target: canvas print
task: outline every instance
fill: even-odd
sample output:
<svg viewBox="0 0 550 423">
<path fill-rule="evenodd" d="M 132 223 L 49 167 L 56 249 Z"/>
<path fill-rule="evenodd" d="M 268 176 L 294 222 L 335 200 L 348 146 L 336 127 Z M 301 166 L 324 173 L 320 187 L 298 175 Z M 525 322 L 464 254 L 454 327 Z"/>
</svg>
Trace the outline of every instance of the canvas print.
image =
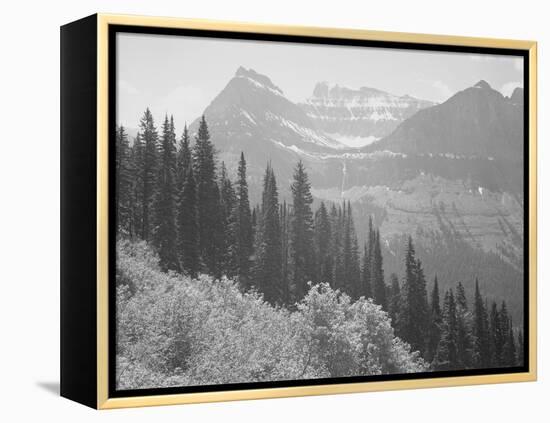
<svg viewBox="0 0 550 423">
<path fill-rule="evenodd" d="M 520 368 L 524 363 L 524 231 L 525 227 L 523 61 L 521 56 L 422 50 L 119 32 L 116 36 L 116 106 L 115 163 L 116 267 L 115 388 L 125 390 L 319 380 L 343 382 L 360 377 L 441 374 L 466 371 Z"/>
</svg>

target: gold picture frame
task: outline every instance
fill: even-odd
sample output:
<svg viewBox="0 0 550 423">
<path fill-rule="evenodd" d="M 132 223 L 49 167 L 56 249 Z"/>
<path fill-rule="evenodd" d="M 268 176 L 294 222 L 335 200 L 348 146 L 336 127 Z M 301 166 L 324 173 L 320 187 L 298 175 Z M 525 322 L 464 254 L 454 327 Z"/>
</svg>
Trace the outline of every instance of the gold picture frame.
<svg viewBox="0 0 550 423">
<path fill-rule="evenodd" d="M 97 159 L 95 165 L 95 229 L 95 297 L 92 301 L 96 308 L 90 318 L 95 318 L 95 352 L 87 365 L 95 369 L 96 384 L 84 394 L 72 394 L 77 390 L 85 390 L 68 383 L 64 384 L 63 380 L 73 369 L 68 365 L 62 380 L 62 395 L 99 409 L 213 402 L 377 391 L 532 381 L 537 380 L 537 298 L 536 294 L 537 266 L 537 42 L 527 41 L 361 30 L 256 24 L 190 19 L 99 14 L 94 16 L 90 28 L 95 27 L 96 61 L 96 114 L 95 123 L 96 139 L 95 152 Z M 356 40 L 389 41 L 389 42 L 500 49 L 516 49 L 528 53 L 529 70 L 528 83 L 529 113 L 528 117 L 529 139 L 528 175 L 529 179 L 529 218 L 526 229 L 529 235 L 528 288 L 528 347 L 528 372 L 444 377 L 322 385 L 298 386 L 222 391 L 117 397 L 109 397 L 109 282 L 109 167 L 108 163 L 109 145 L 109 59 L 109 29 L 111 25 L 159 28 L 178 28 L 260 34 Z M 76 332 L 65 331 L 67 343 L 72 342 L 68 337 Z M 62 315 L 68 313 L 62 303 Z M 95 391 L 95 402 L 92 396 L 91 391 Z M 67 350 L 65 357 L 73 353 Z"/>
</svg>

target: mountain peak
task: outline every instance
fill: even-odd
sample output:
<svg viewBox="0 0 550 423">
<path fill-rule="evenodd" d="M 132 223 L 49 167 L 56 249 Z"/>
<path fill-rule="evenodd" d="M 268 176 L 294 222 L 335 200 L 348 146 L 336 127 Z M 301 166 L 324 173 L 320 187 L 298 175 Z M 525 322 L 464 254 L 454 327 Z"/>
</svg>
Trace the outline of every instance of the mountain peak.
<svg viewBox="0 0 550 423">
<path fill-rule="evenodd" d="M 325 81 L 321 81 L 316 84 L 313 91 L 313 97 L 316 98 L 335 98 L 345 96 L 343 97 L 356 96 L 366 96 L 380 94 L 388 94 L 384 92 L 370 87 L 363 86 L 358 89 L 355 89 L 344 86 L 338 84 Z"/>
<path fill-rule="evenodd" d="M 484 80 L 480 80 L 479 82 L 474 85 L 474 87 L 478 88 L 487 89 L 491 89 L 491 87 L 488 82 L 487 82 Z"/>
<path fill-rule="evenodd" d="M 340 87 L 336 84 L 330 83 L 326 81 L 322 81 L 317 83 L 316 84 L 313 91 L 313 96 L 316 97 L 320 98 L 324 98 L 328 97 L 331 90 L 337 87 Z"/>
<path fill-rule="evenodd" d="M 261 86 L 270 90 L 272 90 L 282 95 L 283 91 L 272 82 L 269 77 L 261 74 L 250 68 L 248 69 L 240 65 L 235 74 L 235 78 L 246 78 L 253 82 L 257 86 Z"/>
</svg>

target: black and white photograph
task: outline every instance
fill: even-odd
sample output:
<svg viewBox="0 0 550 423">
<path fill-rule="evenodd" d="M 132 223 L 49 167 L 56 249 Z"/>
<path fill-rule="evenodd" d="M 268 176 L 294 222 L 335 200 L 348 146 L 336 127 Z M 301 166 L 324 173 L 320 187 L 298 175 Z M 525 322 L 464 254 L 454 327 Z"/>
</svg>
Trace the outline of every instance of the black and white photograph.
<svg viewBox="0 0 550 423">
<path fill-rule="evenodd" d="M 317 43 L 130 32 L 116 32 L 116 121 L 114 169 L 115 263 L 115 349 L 114 384 L 116 391 L 276 383 L 368 381 L 372 378 L 496 373 L 525 368 L 525 252 L 526 238 L 524 55 L 383 46 L 336 45 Z"/>
</svg>

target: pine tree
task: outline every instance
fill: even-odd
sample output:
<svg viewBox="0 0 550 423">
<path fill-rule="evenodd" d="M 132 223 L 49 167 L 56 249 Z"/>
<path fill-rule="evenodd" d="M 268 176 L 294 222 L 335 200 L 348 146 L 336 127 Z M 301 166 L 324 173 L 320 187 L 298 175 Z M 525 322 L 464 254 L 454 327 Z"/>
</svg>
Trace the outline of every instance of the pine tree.
<svg viewBox="0 0 550 423">
<path fill-rule="evenodd" d="M 388 305 L 389 313 L 392 320 L 392 325 L 394 328 L 397 327 L 401 312 L 401 291 L 399 281 L 397 274 L 393 273 L 390 276 L 390 283 Z"/>
<path fill-rule="evenodd" d="M 311 208 L 313 200 L 311 193 L 309 180 L 303 162 L 299 161 L 294 172 L 294 178 L 291 188 L 293 202 L 292 206 L 293 210 L 291 224 L 290 244 L 291 252 L 292 276 L 291 296 L 293 301 L 298 301 L 302 299 L 307 291 L 307 283 L 314 278 L 313 235 L 313 216 Z"/>
<path fill-rule="evenodd" d="M 436 274 L 430 298 L 430 322 L 428 343 L 426 353 L 426 361 L 430 363 L 434 360 L 441 337 L 442 313 L 440 305 L 440 299 L 438 279 Z"/>
<path fill-rule="evenodd" d="M 331 254 L 333 258 L 333 271 L 331 288 L 336 289 L 343 289 L 342 282 L 344 278 L 344 266 L 342 242 L 343 223 L 342 218 L 342 211 L 340 207 L 336 208 L 334 204 L 331 209 L 330 218 L 332 231 L 331 250 Z"/>
<path fill-rule="evenodd" d="M 504 365 L 507 367 L 513 367 L 517 365 L 517 350 L 512 321 L 510 318 L 509 322 L 506 339 L 503 349 Z"/>
<path fill-rule="evenodd" d="M 221 277 L 222 252 L 223 248 L 221 236 L 223 232 L 221 227 L 220 200 L 219 189 L 217 184 L 215 154 L 214 146 L 211 141 L 205 117 L 202 116 L 196 137 L 193 152 L 193 160 L 194 174 L 197 186 L 198 206 L 199 237 L 200 253 L 205 268 L 205 272 L 216 277 Z"/>
<path fill-rule="evenodd" d="M 351 241 L 352 242 L 351 249 L 351 267 L 350 272 L 352 288 L 351 291 L 352 298 L 359 298 L 359 293 L 361 289 L 361 262 L 358 241 L 353 221 L 353 218 L 350 225 L 352 234 Z M 351 209 L 350 214 L 351 216 Z"/>
<path fill-rule="evenodd" d="M 373 298 L 374 294 L 373 283 L 373 269 L 372 269 L 374 258 L 374 251 L 375 235 L 374 231 L 373 226 L 372 216 L 369 216 L 368 227 L 367 241 L 365 241 L 361 276 L 362 278 L 362 290 L 366 298 Z"/>
<path fill-rule="evenodd" d="M 175 135 L 173 118 L 169 119 L 166 115 L 163 125 L 161 143 L 159 150 L 158 172 L 156 179 L 157 185 L 153 203 L 153 244 L 157 249 L 160 259 L 159 263 L 162 270 L 179 270 L 179 263 L 176 250 L 176 226 L 175 215 L 176 189 L 175 172 L 176 166 Z"/>
<path fill-rule="evenodd" d="M 458 331 L 456 315 L 456 304 L 452 289 L 446 292 L 443 307 L 443 316 L 441 330 L 441 337 L 433 363 L 434 369 L 439 370 L 454 370 L 458 368 L 458 356 L 457 333 Z"/>
<path fill-rule="evenodd" d="M 348 202 L 343 204 L 344 213 L 343 218 L 344 230 L 342 251 L 343 259 L 343 274 L 342 289 L 352 298 L 357 298 L 360 294 L 360 276 L 359 254 L 352 212 L 350 203 Z"/>
<path fill-rule="evenodd" d="M 177 192 L 176 199 L 177 203 L 176 218 L 178 260 L 180 264 L 180 270 L 192 277 L 196 277 L 200 269 L 200 254 L 198 240 L 198 224 L 197 193 L 196 182 L 194 176 L 190 140 L 187 125 L 185 125 L 184 130 L 180 139 L 177 151 L 176 162 L 176 180 Z"/>
<path fill-rule="evenodd" d="M 490 367 L 490 356 L 489 337 L 488 318 L 487 311 L 480 293 L 478 278 L 476 278 L 475 284 L 474 303 L 473 326 L 474 347 L 473 360 L 473 366 L 476 368 L 486 368 Z"/>
<path fill-rule="evenodd" d="M 256 238 L 256 234 L 258 226 L 258 222 L 260 213 L 260 205 L 256 204 L 252 209 L 251 219 L 252 223 L 252 235 L 253 243 Z"/>
<path fill-rule="evenodd" d="M 130 150 L 130 164 L 132 187 L 131 185 L 130 206 L 131 210 L 130 223 L 130 235 L 132 238 L 143 239 L 143 218 L 142 214 L 143 208 L 143 179 L 142 181 L 143 173 L 142 169 L 144 150 L 144 146 L 139 133 L 138 133 Z"/>
<path fill-rule="evenodd" d="M 525 349 L 524 343 L 524 339 L 523 332 L 521 329 L 518 333 L 517 338 L 517 366 L 524 366 L 524 347 Z"/>
<path fill-rule="evenodd" d="M 221 172 L 219 185 L 220 197 L 221 231 L 220 235 L 221 243 L 221 273 L 231 278 L 237 275 L 238 270 L 237 244 L 236 234 L 237 226 L 236 220 L 238 216 L 236 212 L 237 206 L 237 197 L 232 183 L 227 174 L 225 163 L 221 163 Z"/>
<path fill-rule="evenodd" d="M 469 313 L 465 292 L 463 284 L 460 281 L 457 286 L 456 302 L 457 304 L 457 346 L 458 362 L 461 368 L 470 368 L 472 365 L 472 357 L 473 343 L 471 329 L 471 317 Z"/>
<path fill-rule="evenodd" d="M 290 240 L 291 210 L 285 200 L 280 206 L 279 217 L 280 217 L 281 243 L 281 273 L 282 295 L 281 303 L 285 305 L 288 301 L 290 296 Z"/>
<path fill-rule="evenodd" d="M 501 365 L 502 347 L 502 342 L 500 332 L 500 322 L 498 309 L 497 305 L 494 300 L 491 305 L 491 310 L 489 320 L 490 324 L 489 337 L 490 341 L 491 367 L 498 367 Z"/>
<path fill-rule="evenodd" d="M 242 151 L 238 167 L 238 180 L 236 186 L 237 206 L 235 209 L 236 215 L 234 219 L 235 225 L 235 248 L 234 255 L 236 258 L 236 273 L 239 279 L 241 286 L 245 289 L 250 288 L 250 275 L 251 257 L 253 253 L 253 238 L 254 224 L 250 208 L 248 190 L 248 186 L 246 172 L 246 161 Z"/>
<path fill-rule="evenodd" d="M 181 194 L 186 177 L 188 172 L 188 168 L 192 165 L 192 157 L 190 143 L 190 139 L 188 131 L 187 125 L 185 125 L 184 130 L 181 137 L 179 142 L 177 151 L 176 168 L 176 180 L 178 192 Z"/>
<path fill-rule="evenodd" d="M 157 184 L 156 180 L 158 173 L 157 162 L 158 158 L 158 136 L 153 117 L 148 107 L 140 121 L 139 137 L 143 150 L 139 157 L 140 161 L 138 168 L 140 170 L 139 179 L 141 184 L 139 196 L 141 200 L 141 228 L 140 233 L 143 240 L 151 241 L 153 222 L 153 214 L 152 209 L 156 191 Z"/>
<path fill-rule="evenodd" d="M 117 128 L 116 135 L 115 173 L 115 197 L 116 207 L 117 229 L 117 236 L 123 235 L 127 236 L 131 236 L 132 204 L 131 200 L 132 196 L 132 182 L 130 150 L 127 133 L 122 125 Z"/>
<path fill-rule="evenodd" d="M 383 264 L 382 260 L 379 229 L 374 232 L 374 244 L 372 256 L 371 272 L 372 276 L 371 278 L 373 293 L 373 298 L 376 303 L 382 306 L 383 309 L 387 310 L 386 287 L 384 279 Z"/>
<path fill-rule="evenodd" d="M 402 296 L 403 301 L 402 316 L 399 323 L 398 332 L 400 336 L 410 344 L 413 350 L 418 350 L 424 357 L 427 342 L 428 310 L 426 284 L 420 260 L 416 260 L 412 238 L 409 236 L 405 260 L 405 269 L 404 292 Z"/>
<path fill-rule="evenodd" d="M 323 282 L 331 284 L 333 272 L 332 265 L 332 255 L 330 249 L 330 245 L 332 236 L 331 225 L 328 212 L 324 202 L 322 202 L 315 214 L 314 234 L 314 238 L 316 262 L 316 273 L 315 282 Z"/>
<path fill-rule="evenodd" d="M 361 291 L 360 296 L 364 296 L 366 298 L 373 298 L 373 292 L 371 284 L 371 262 L 372 260 L 368 243 L 365 242 L 363 252 L 361 272 Z"/>
<path fill-rule="evenodd" d="M 198 209 L 197 204 L 198 200 L 197 193 L 196 182 L 194 177 L 193 166 L 188 166 L 186 176 L 183 184 L 182 191 L 178 205 L 177 221 L 178 225 L 178 247 L 180 267 L 183 272 L 195 279 L 201 268 L 198 219 Z"/>
<path fill-rule="evenodd" d="M 508 314 L 506 303 L 507 302 L 503 301 L 499 313 L 499 318 L 500 334 L 502 346 L 502 351 L 500 365 L 503 367 L 511 367 L 516 365 L 516 349 L 512 321 Z"/>
<path fill-rule="evenodd" d="M 262 203 L 258 218 L 255 244 L 256 258 L 254 266 L 254 283 L 257 289 L 264 294 L 264 298 L 272 304 L 284 304 L 288 300 L 284 298 L 286 287 L 282 284 L 281 269 L 282 254 L 281 251 L 281 234 L 277 186 L 275 176 L 270 164 L 268 164 L 264 177 L 262 197 Z"/>
</svg>

